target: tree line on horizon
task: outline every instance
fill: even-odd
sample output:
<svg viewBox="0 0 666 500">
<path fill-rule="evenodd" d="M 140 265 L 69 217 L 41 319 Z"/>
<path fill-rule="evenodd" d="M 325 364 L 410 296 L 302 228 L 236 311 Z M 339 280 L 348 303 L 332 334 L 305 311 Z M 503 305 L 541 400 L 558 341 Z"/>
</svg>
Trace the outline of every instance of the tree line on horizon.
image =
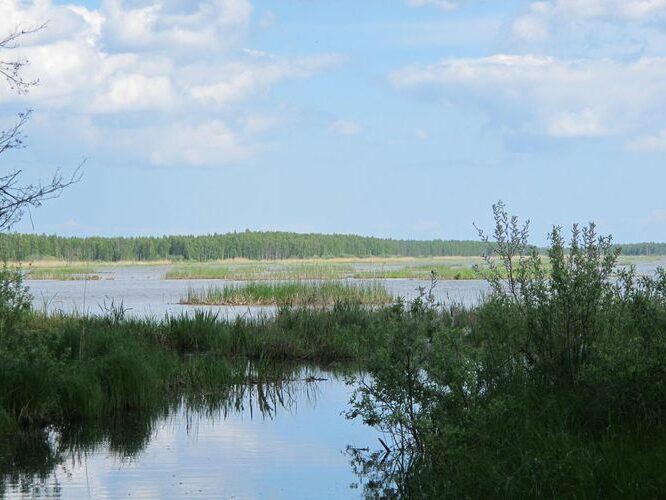
<svg viewBox="0 0 666 500">
<path fill-rule="evenodd" d="M 174 260 L 207 261 L 234 258 L 261 259 L 270 260 L 294 258 L 313 258 L 391 256 L 431 257 L 438 256 L 480 256 L 487 250 L 487 244 L 478 241 L 434 240 L 400 240 L 350 235 L 307 234 L 283 232 L 262 232 L 246 231 L 239 232 L 198 236 L 188 235 L 126 237 L 68 237 L 40 234 L 0 234 L 0 258 L 9 261 L 25 261 L 49 258 L 70 261 L 139 261 Z"/>
<path fill-rule="evenodd" d="M 376 257 L 403 256 L 412 257 L 460 256 L 475 257 L 483 255 L 488 251 L 488 245 L 482 241 L 460 240 L 403 240 L 352 235 L 246 231 L 239 232 L 198 236 L 178 235 L 155 237 L 66 237 L 54 235 L 9 233 L 0 235 L 0 258 L 6 261 L 26 261 L 50 258 L 69 261 L 140 261 L 173 260 L 206 261 L 236 258 L 273 260 L 295 258 Z M 666 255 L 666 243 L 637 243 L 621 245 L 624 255 Z"/>
</svg>

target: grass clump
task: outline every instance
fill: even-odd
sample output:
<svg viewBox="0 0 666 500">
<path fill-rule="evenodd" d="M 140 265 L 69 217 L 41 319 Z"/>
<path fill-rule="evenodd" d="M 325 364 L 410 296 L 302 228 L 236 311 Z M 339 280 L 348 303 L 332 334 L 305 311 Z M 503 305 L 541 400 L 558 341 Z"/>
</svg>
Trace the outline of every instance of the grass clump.
<svg viewBox="0 0 666 500">
<path fill-rule="evenodd" d="M 427 265 L 409 266 L 393 269 L 385 269 L 361 271 L 355 271 L 353 277 L 359 279 L 406 279 L 429 280 L 433 272 L 436 274 L 438 279 L 445 280 L 466 280 L 479 279 L 479 276 L 472 267 L 458 267 L 435 264 L 436 265 Z"/>
<path fill-rule="evenodd" d="M 26 279 L 31 280 L 57 280 L 61 281 L 82 280 L 98 280 L 103 279 L 101 275 L 91 271 L 91 269 L 78 266 L 74 267 L 55 267 L 51 268 L 45 267 L 39 267 L 29 268 L 26 272 Z"/>
<path fill-rule="evenodd" d="M 394 299 L 384 286 L 378 283 L 366 283 L 358 284 L 343 282 L 325 282 L 289 281 L 287 282 L 253 282 L 245 284 L 228 284 L 223 287 L 210 287 L 202 291 L 198 291 L 190 288 L 186 297 L 181 300 L 181 304 L 204 305 L 283 305 L 306 306 L 327 306 L 341 302 L 367 304 L 384 304 L 392 302 Z"/>
<path fill-rule="evenodd" d="M 353 268 L 348 265 L 337 263 L 315 263 L 295 261 L 282 261 L 278 262 L 264 262 L 257 264 L 235 264 L 219 265 L 203 264 L 181 265 L 165 273 L 165 279 L 222 279 L 236 281 L 265 281 L 288 280 L 338 280 L 352 276 Z"/>
</svg>

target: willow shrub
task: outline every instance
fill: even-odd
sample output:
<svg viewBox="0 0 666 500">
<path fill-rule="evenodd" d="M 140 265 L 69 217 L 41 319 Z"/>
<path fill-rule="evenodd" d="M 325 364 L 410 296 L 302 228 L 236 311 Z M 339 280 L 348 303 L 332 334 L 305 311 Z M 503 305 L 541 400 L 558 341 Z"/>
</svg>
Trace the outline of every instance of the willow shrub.
<svg viewBox="0 0 666 500">
<path fill-rule="evenodd" d="M 528 243 L 529 226 L 508 215 L 502 203 L 494 205 L 495 232 L 489 237 L 479 233 L 492 249 L 479 273 L 488 280 L 492 291 L 474 310 L 446 309 L 422 298 L 412 304 L 399 304 L 392 308 L 383 327 L 371 334 L 374 350 L 367 377 L 356 391 L 349 414 L 385 431 L 394 440 L 384 447 L 400 460 L 371 456 L 360 470 L 371 479 L 366 484 L 380 488 L 369 493 L 453 497 L 578 495 L 582 496 L 651 495 L 666 486 L 661 470 L 666 458 L 666 429 L 662 424 L 666 402 L 666 275 L 662 270 L 652 277 L 638 277 L 632 269 L 617 269 L 618 251 L 607 236 L 598 236 L 594 224 L 573 227 L 571 239 L 566 243 L 559 227 L 552 228 L 547 260 Z M 386 464 L 407 463 L 405 468 L 387 470 Z"/>
</svg>

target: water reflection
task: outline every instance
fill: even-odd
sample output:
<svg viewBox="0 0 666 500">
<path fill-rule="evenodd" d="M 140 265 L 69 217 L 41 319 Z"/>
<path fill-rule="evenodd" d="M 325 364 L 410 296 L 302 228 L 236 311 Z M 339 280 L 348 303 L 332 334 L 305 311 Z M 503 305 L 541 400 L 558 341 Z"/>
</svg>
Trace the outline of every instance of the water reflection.
<svg viewBox="0 0 666 500">
<path fill-rule="evenodd" d="M 408 496 L 401 489 L 407 475 L 414 470 L 414 455 L 403 451 L 372 450 L 368 448 L 357 448 L 348 446 L 346 451 L 353 471 L 359 480 L 357 485 L 362 487 L 363 496 L 367 498 L 402 498 Z"/>
<path fill-rule="evenodd" d="M 22 434 L 0 441 L 0 496 L 63 497 L 94 498 L 128 496 L 150 497 L 199 496 L 249 498 L 269 496 L 306 498 L 317 490 L 322 498 L 354 497 L 360 493 L 348 487 L 355 481 L 343 448 L 352 441 L 359 445 L 377 440 L 370 429 L 345 420 L 341 414 L 349 398 L 349 391 L 339 373 L 311 368 L 273 367 L 259 371 L 252 366 L 245 383 L 231 385 L 203 394 L 180 394 L 167 397 L 158 405 L 139 414 L 126 414 L 121 418 L 59 425 L 30 434 Z"/>
</svg>

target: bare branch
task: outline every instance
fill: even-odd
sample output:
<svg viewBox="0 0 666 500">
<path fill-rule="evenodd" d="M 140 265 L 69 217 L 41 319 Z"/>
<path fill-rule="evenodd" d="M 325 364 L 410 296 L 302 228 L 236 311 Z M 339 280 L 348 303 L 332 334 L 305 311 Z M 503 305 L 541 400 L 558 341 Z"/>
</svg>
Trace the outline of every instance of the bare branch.
<svg viewBox="0 0 666 500">
<path fill-rule="evenodd" d="M 40 183 L 36 184 L 19 185 L 19 176 L 23 171 L 19 170 L 13 171 L 6 175 L 0 177 L 0 231 L 8 230 L 21 219 L 26 208 L 37 208 L 46 200 L 58 197 L 65 188 L 79 182 L 82 177 L 82 168 L 85 163 L 84 159 L 70 177 L 66 178 L 62 175 L 61 170 L 57 170 L 50 181 L 44 184 Z"/>
<path fill-rule="evenodd" d="M 9 60 L 0 60 L 0 76 L 4 77 L 8 83 L 10 88 L 20 94 L 26 94 L 31 87 L 38 85 L 39 80 L 25 80 L 20 74 L 23 68 L 30 63 L 25 59 Z M 12 50 L 18 47 L 17 41 L 20 37 L 40 31 L 46 27 L 46 23 L 41 25 L 23 29 L 16 29 L 4 38 L 0 40 L 0 49 Z"/>
<path fill-rule="evenodd" d="M 44 201 L 59 196 L 65 188 L 81 180 L 81 170 L 85 160 L 77 167 L 71 177 L 65 178 L 60 170 L 56 170 L 49 183 L 21 184 L 20 180 L 21 170 L 14 170 L 4 175 L 0 175 L 0 231 L 8 230 L 21 219 L 26 209 L 40 206 Z M 20 71 L 28 64 L 27 60 L 0 60 L 0 78 L 4 76 L 12 90 L 22 95 L 27 93 L 32 86 L 37 85 L 37 81 L 24 80 Z M 24 137 L 22 130 L 31 115 L 31 110 L 18 114 L 18 120 L 9 128 L 0 132 L 0 155 L 10 150 L 24 147 Z M 19 38 L 44 29 L 46 24 L 24 29 L 16 29 L 4 38 L 0 39 L 0 50 L 11 50 L 17 48 Z"/>
</svg>

